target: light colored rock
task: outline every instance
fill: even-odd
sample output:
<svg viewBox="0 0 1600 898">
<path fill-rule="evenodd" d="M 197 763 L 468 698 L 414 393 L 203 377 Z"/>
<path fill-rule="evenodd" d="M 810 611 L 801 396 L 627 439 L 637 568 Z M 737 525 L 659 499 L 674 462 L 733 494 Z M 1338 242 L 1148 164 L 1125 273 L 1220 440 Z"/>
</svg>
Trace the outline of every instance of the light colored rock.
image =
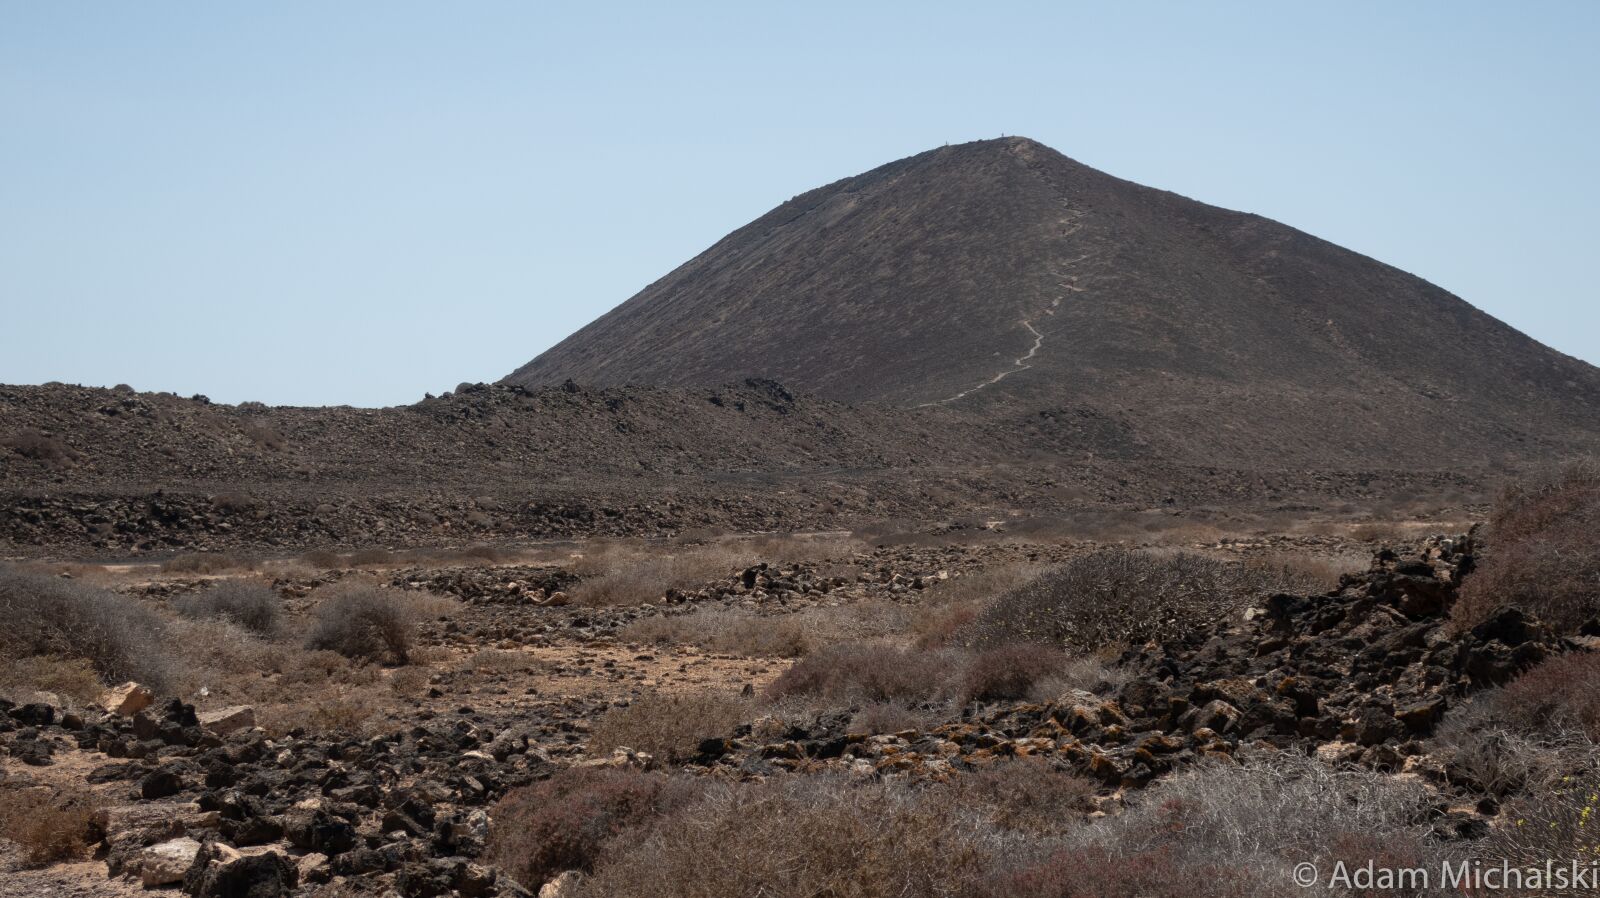
<svg viewBox="0 0 1600 898">
<path fill-rule="evenodd" d="M 319 882 L 327 875 L 330 865 L 330 860 L 327 855 L 313 851 L 295 860 L 299 877 L 302 882 Z"/>
<path fill-rule="evenodd" d="M 620 769 L 630 768 L 644 770 L 654 769 L 656 759 L 650 754 L 636 751 L 626 747 L 618 747 L 607 757 L 587 759 L 579 762 L 575 766 L 587 768 Z"/>
<path fill-rule="evenodd" d="M 225 708 L 199 713 L 198 719 L 201 726 L 220 736 L 243 730 L 251 729 L 257 724 L 253 708 L 249 706 L 231 706 Z"/>
<path fill-rule="evenodd" d="M 158 887 L 180 882 L 192 864 L 200 848 L 200 843 L 192 838 L 182 837 L 148 847 L 140 854 L 139 873 L 142 884 L 148 888 Z"/>
<path fill-rule="evenodd" d="M 1353 763 L 1361 756 L 1363 749 L 1358 745 L 1343 741 L 1335 741 L 1319 745 L 1316 750 L 1317 759 L 1326 764 L 1336 766 Z"/>
<path fill-rule="evenodd" d="M 147 708 L 154 702 L 154 695 L 151 690 L 135 682 L 131 681 L 108 690 L 102 697 L 99 703 L 111 713 L 130 717 Z"/>
<path fill-rule="evenodd" d="M 565 871 L 543 885 L 538 892 L 538 898 L 565 898 L 575 892 L 580 874 L 576 871 Z"/>
<path fill-rule="evenodd" d="M 97 827 L 104 833 L 107 844 L 113 847 L 123 844 L 138 846 L 175 838 L 190 832 L 215 828 L 220 824 L 220 815 L 215 811 L 202 811 L 192 802 L 162 801 L 149 801 L 133 805 L 117 806 L 103 809 L 96 814 Z"/>
</svg>

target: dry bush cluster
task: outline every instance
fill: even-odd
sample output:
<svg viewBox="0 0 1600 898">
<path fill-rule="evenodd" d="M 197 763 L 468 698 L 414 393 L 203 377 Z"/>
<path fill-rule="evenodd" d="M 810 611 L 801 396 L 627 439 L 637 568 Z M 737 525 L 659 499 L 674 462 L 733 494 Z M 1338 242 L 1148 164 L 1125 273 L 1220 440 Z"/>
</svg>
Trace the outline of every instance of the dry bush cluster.
<svg viewBox="0 0 1600 898">
<path fill-rule="evenodd" d="M 923 648 L 933 648 L 950 644 L 959 634 L 973 623 L 982 609 L 1000 596 L 1020 588 L 1042 574 L 1048 568 L 1034 563 L 1012 563 L 991 566 L 976 572 L 956 576 L 924 592 L 922 611 L 912 623 L 910 630 L 916 644 Z"/>
<path fill-rule="evenodd" d="M 1600 662 L 1600 655 L 1574 653 L 1547 660 L 1503 687 L 1483 692 L 1447 715 L 1434 739 L 1435 750 L 1450 761 L 1454 771 L 1474 789 L 1493 795 L 1545 795 L 1576 772 L 1600 768 Z"/>
<path fill-rule="evenodd" d="M 1557 473 L 1509 488 L 1499 500 L 1489 524 L 1487 550 L 1477 570 L 1466 580 L 1453 613 L 1462 627 L 1470 627 L 1491 615 L 1502 604 L 1516 604 L 1563 630 L 1570 631 L 1600 615 L 1600 464 L 1589 462 L 1570 466 Z"/>
<path fill-rule="evenodd" d="M 1158 553 L 1112 548 L 1074 559 L 999 597 L 981 613 L 961 638 L 975 647 L 994 647 L 1017 642 L 1032 642 L 1091 651 L 1123 643 L 1174 638 L 1233 613 L 1274 592 L 1315 591 L 1317 583 L 1293 571 L 1214 559 L 1189 553 Z"/>
<path fill-rule="evenodd" d="M 757 895 L 785 898 L 831 895 L 858 898 L 965 895 L 981 876 L 1002 842 L 967 815 L 931 806 L 926 795 L 879 782 L 854 785 L 833 778 L 787 777 L 758 786 L 715 783 L 698 802 L 657 822 L 635 837 L 611 840 L 602 850 L 593 876 L 581 882 L 576 895 L 615 898 L 704 898 Z"/>
<path fill-rule="evenodd" d="M 610 710 L 596 721 L 591 731 L 589 750 L 591 754 L 602 755 L 623 747 L 647 753 L 664 762 L 680 762 L 693 756 L 704 739 L 726 737 L 742 721 L 748 718 L 751 704 L 736 696 L 713 692 L 683 694 L 651 693 L 632 699 L 627 705 Z"/>
<path fill-rule="evenodd" d="M 1504 859 L 1519 867 L 1542 867 L 1547 860 L 1590 859 L 1600 854 L 1600 828 L 1595 822 L 1600 816 L 1600 769 L 1592 767 L 1580 775 L 1564 777 L 1539 793 L 1520 797 L 1508 802 L 1502 811 L 1506 824 L 1492 831 L 1482 853 L 1494 859 Z"/>
<path fill-rule="evenodd" d="M 1500 689 L 1483 696 L 1492 717 L 1502 725 L 1526 734 L 1578 734 L 1591 741 L 1600 743 L 1600 655 L 1582 652 L 1563 655 L 1541 663 Z"/>
<path fill-rule="evenodd" d="M 495 860 L 512 867 L 523 884 L 535 889 L 563 869 L 584 870 L 576 895 L 615 898 L 715 898 L 758 894 L 775 898 L 929 896 L 979 896 L 983 898 L 1184 898 L 1196 894 L 1274 898 L 1294 889 L 1289 870 L 1297 859 L 1319 861 L 1370 856 L 1432 863 L 1444 855 L 1427 837 L 1432 801 L 1421 786 L 1370 773 L 1331 770 L 1310 759 L 1286 756 L 1250 758 L 1242 765 L 1206 765 L 1143 792 L 1125 814 L 1097 820 L 1090 817 L 1095 785 L 1031 760 L 1016 760 L 931 785 L 797 775 L 755 783 L 701 782 L 664 802 L 667 779 L 642 773 L 614 773 L 590 786 L 593 771 L 514 793 L 494 816 Z M 580 834 L 583 847 L 574 860 L 552 864 L 547 844 L 563 845 Z M 595 793 L 582 804 L 573 795 L 579 787 Z"/>
<path fill-rule="evenodd" d="M 7 566 L 0 566 L 0 619 L 6 622 L 0 629 L 0 657 L 19 659 L 35 656 L 83 659 L 107 682 L 135 679 L 158 689 L 171 688 L 176 676 L 163 645 L 165 622 L 153 610 L 109 592 L 74 580 L 26 574 Z"/>
<path fill-rule="evenodd" d="M 438 597 L 346 583 L 313 595 L 317 603 L 308 621 L 285 621 L 279 597 L 264 585 L 248 581 L 222 581 L 174 603 L 179 614 L 73 579 L 43 576 L 0 565 L 0 683 L 0 691 L 24 700 L 35 691 L 53 692 L 70 704 L 86 705 L 98 699 L 106 685 L 134 679 L 159 693 L 193 700 L 202 693 L 215 705 L 252 703 L 267 729 L 280 733 L 297 728 L 355 730 L 405 693 L 405 684 L 388 681 L 371 663 L 400 663 L 416 659 L 413 630 L 418 620 L 447 613 L 455 603 Z"/>
</svg>

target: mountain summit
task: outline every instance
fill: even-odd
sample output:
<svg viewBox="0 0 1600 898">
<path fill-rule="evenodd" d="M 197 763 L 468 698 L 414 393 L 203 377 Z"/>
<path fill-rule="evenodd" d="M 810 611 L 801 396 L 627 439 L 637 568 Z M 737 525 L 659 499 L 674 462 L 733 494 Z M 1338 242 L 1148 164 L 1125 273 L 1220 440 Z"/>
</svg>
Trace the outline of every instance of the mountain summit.
<svg viewBox="0 0 1600 898">
<path fill-rule="evenodd" d="M 511 384 L 712 385 L 760 377 L 833 400 L 951 408 L 1028 428 L 1031 446 L 1224 464 L 1439 466 L 1591 448 L 1600 443 L 1600 370 L 1551 350 L 1422 279 L 1260 216 L 1225 210 L 1106 175 L 1025 137 L 938 148 L 802 194 L 730 235 L 507 377 Z"/>
</svg>

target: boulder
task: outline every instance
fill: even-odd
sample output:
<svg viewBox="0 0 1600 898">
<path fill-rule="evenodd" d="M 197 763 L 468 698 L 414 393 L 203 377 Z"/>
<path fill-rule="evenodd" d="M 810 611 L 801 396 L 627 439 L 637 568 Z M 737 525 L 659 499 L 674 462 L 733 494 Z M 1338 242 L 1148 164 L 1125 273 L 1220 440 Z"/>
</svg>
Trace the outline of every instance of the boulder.
<svg viewBox="0 0 1600 898">
<path fill-rule="evenodd" d="M 232 706 L 197 714 L 199 725 L 217 735 L 224 736 L 237 731 L 251 729 L 257 724 L 253 708 L 249 706 Z"/>
<path fill-rule="evenodd" d="M 184 892 L 194 898 L 289 898 L 299 882 L 297 867 L 282 853 L 275 851 L 246 856 L 224 845 L 209 842 L 201 847 L 183 880 Z"/>
<path fill-rule="evenodd" d="M 110 712 L 121 716 L 130 717 L 153 704 L 155 696 L 150 689 L 135 682 L 130 681 L 108 690 L 99 701 L 100 705 Z"/>
<path fill-rule="evenodd" d="M 189 837 L 180 837 L 148 847 L 141 852 L 138 859 L 138 870 L 141 882 L 147 889 L 181 882 L 193 863 L 202 844 Z"/>
</svg>

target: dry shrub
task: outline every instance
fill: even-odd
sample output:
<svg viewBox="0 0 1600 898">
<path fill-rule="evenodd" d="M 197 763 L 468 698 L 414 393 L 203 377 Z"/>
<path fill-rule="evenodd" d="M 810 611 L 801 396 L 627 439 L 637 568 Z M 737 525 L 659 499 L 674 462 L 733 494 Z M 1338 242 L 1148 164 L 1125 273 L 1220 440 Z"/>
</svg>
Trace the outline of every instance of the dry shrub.
<svg viewBox="0 0 1600 898">
<path fill-rule="evenodd" d="M 981 614 L 963 638 L 974 647 L 991 647 L 1017 642 L 1037 642 L 1091 651 L 1114 643 L 1172 639 L 1240 610 L 1272 592 L 1314 589 L 1315 585 L 1289 571 L 1217 560 L 1188 553 L 1154 553 L 1112 548 L 1077 558 L 1000 597 Z"/>
<path fill-rule="evenodd" d="M 919 597 L 924 607 L 911 624 L 911 631 L 916 645 L 923 648 L 935 648 L 951 644 L 960 633 L 975 621 L 983 608 L 998 597 L 1019 588 L 1039 576 L 1047 568 L 1033 563 L 1013 563 L 993 566 L 974 573 L 954 576 L 921 593 Z"/>
<path fill-rule="evenodd" d="M 607 711 L 593 726 L 589 746 L 590 754 L 601 755 L 623 747 L 647 753 L 662 761 L 670 763 L 683 761 L 695 755 L 701 742 L 708 738 L 727 736 L 749 713 L 749 704 L 733 696 L 709 692 L 687 694 L 650 693 L 632 700 L 628 705 Z"/>
<path fill-rule="evenodd" d="M 551 779 L 511 791 L 494 807 L 486 857 L 530 890 L 536 890 L 549 879 L 566 870 L 590 871 L 604 846 L 620 835 L 691 801 L 700 788 L 695 781 L 638 771 L 573 768 L 557 772 Z"/>
<path fill-rule="evenodd" d="M 1502 810 L 1503 824 L 1494 830 L 1481 851 L 1494 861 L 1506 860 L 1514 867 L 1542 867 L 1548 859 L 1562 864 L 1574 859 L 1590 860 L 1600 854 L 1600 825 L 1590 825 L 1600 818 L 1600 775 L 1592 769 L 1583 775 L 1566 777 L 1548 790 L 1508 802 Z M 1547 892 L 1517 892 L 1521 894 L 1559 894 L 1554 889 Z"/>
<path fill-rule="evenodd" d="M 897 649 L 888 645 L 848 643 L 827 646 L 801 659 L 772 682 L 767 691 L 770 698 L 779 699 L 794 696 L 809 696 L 844 702 L 920 701 L 944 697 L 952 692 L 952 681 L 961 669 L 960 657 L 952 653 Z"/>
<path fill-rule="evenodd" d="M 351 659 L 402 665 L 408 663 L 419 615 L 413 596 L 369 586 L 353 586 L 335 589 L 317 605 L 313 613 L 313 624 L 305 646 L 313 650 L 331 650 Z"/>
<path fill-rule="evenodd" d="M 0 692 L 21 698 L 34 691 L 54 693 L 79 706 L 96 701 L 104 691 L 104 686 L 94 667 L 87 659 L 52 656 L 30 656 L 19 658 L 0 658 Z"/>
<path fill-rule="evenodd" d="M 1589 462 L 1572 465 L 1552 475 L 1508 488 L 1500 499 L 1490 520 L 1487 547 L 1476 570 L 1464 583 L 1453 614 L 1461 628 L 1468 628 L 1487 618 L 1499 605 L 1515 604 L 1564 631 L 1574 630 L 1600 613 L 1600 464 Z"/>
<path fill-rule="evenodd" d="M 850 784 L 831 777 L 788 777 L 758 785 L 714 783 L 701 801 L 663 819 L 639 837 L 613 840 L 603 851 L 593 876 L 578 883 L 576 898 L 719 898 L 723 896 L 878 898 L 948 898 L 969 894 L 995 853 L 969 816 L 931 805 L 922 794 L 884 783 Z"/>
<path fill-rule="evenodd" d="M 182 574 L 206 576 L 245 570 L 255 570 L 258 564 L 254 560 L 225 553 L 202 552 L 179 555 L 162 563 L 160 569 L 164 573 Z"/>
<path fill-rule="evenodd" d="M 796 657 L 811 651 L 814 645 L 814 632 L 800 615 L 758 615 L 746 612 L 719 610 L 696 610 L 686 614 L 664 615 L 642 618 L 628 624 L 620 634 L 623 640 L 637 643 L 693 645 L 711 651 L 753 657 Z"/>
<path fill-rule="evenodd" d="M 1600 655 L 1585 652 L 1566 654 L 1541 663 L 1500 689 L 1481 696 L 1495 720 L 1518 731 L 1530 734 L 1560 734 L 1580 733 L 1590 741 L 1600 743 Z"/>
<path fill-rule="evenodd" d="M 216 582 L 200 593 L 182 597 L 174 602 L 174 606 L 181 615 L 192 619 L 211 618 L 226 619 L 243 628 L 260 635 L 270 637 L 276 634 L 279 628 L 280 598 L 272 588 L 261 582 L 252 580 L 232 579 Z"/>
<path fill-rule="evenodd" d="M 21 846 L 26 863 L 39 866 L 81 857 L 89 845 L 98 840 L 94 822 L 99 806 L 91 792 L 76 789 L 55 792 L 47 788 L 0 785 L 0 838 Z"/>
<path fill-rule="evenodd" d="M 1045 761 L 1024 758 L 999 762 L 990 767 L 957 776 L 936 788 L 936 797 L 952 806 L 974 811 L 1001 829 L 1047 834 L 1065 831 L 1081 815 L 1093 810 L 1093 801 L 1098 788 L 1095 782 L 1072 773 L 1056 769 Z"/>
<path fill-rule="evenodd" d="M 1057 886 L 1018 890 L 1013 894 L 1046 896 L 1095 894 L 1071 890 L 1063 874 L 1079 868 L 1070 859 L 1075 855 L 1097 858 L 1101 869 L 1122 871 L 1127 881 L 1100 894 L 1118 896 L 1150 895 L 1160 897 L 1194 894 L 1200 875 L 1221 874 L 1216 891 L 1207 886 L 1205 894 L 1278 896 L 1292 892 L 1291 866 L 1307 860 L 1327 872 L 1330 860 L 1347 855 L 1349 839 L 1373 839 L 1395 854 L 1437 869 L 1442 849 L 1430 839 L 1429 824 L 1436 813 L 1434 793 L 1422 783 L 1395 778 L 1358 768 L 1332 768 L 1314 759 L 1287 753 L 1264 753 L 1243 756 L 1241 763 L 1206 763 L 1162 781 L 1146 791 L 1122 815 L 1103 819 L 1068 835 L 1068 851 L 1051 862 L 1062 868 L 1035 872 Z M 1152 863 L 1157 859 L 1173 871 L 1188 875 L 1164 880 Z M 1188 884 L 1180 892 L 1171 889 L 1180 879 Z"/>
<path fill-rule="evenodd" d="M 87 660 L 106 683 L 136 680 L 161 692 L 174 681 L 175 669 L 163 644 L 163 619 L 138 601 L 72 580 L 26 574 L 0 564 L 0 634 L 0 657 L 19 658 L 43 655 Z"/>
<path fill-rule="evenodd" d="M 1032 643 L 1016 643 L 978 652 L 969 661 L 964 675 L 961 693 L 964 701 L 999 701 L 1023 699 L 1030 695 L 1037 684 L 1061 670 L 1066 659 L 1058 650 Z"/>
<path fill-rule="evenodd" d="M 406 667 L 395 670 L 388 680 L 389 689 L 397 696 L 408 699 L 414 699 L 423 695 L 429 687 L 430 675 L 425 671 L 416 667 Z"/>
</svg>

